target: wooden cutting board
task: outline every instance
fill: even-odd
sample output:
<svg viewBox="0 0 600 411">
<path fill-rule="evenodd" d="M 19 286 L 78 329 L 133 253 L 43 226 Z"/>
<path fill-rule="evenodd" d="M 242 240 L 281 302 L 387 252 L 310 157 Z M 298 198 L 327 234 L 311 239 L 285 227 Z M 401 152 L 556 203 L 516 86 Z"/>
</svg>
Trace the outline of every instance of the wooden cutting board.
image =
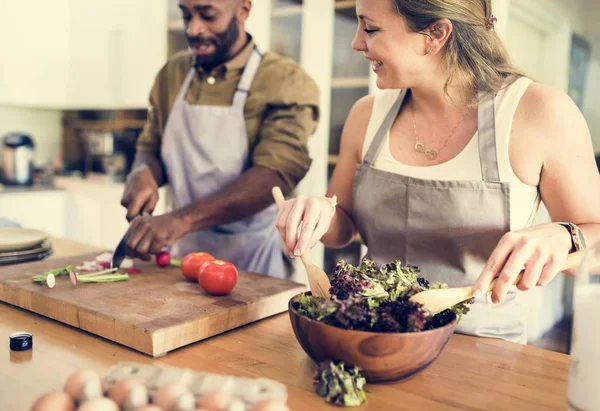
<svg viewBox="0 0 600 411">
<path fill-rule="evenodd" d="M 11 266 L 0 267 L 0 300 L 8 303 L 81 329 L 155 357 L 161 356 L 172 350 L 207 338 L 264 318 L 286 311 L 290 298 L 306 290 L 306 286 L 294 282 L 240 271 L 237 285 L 229 295 L 218 297 L 207 295 L 197 283 L 188 282 L 176 267 L 160 268 L 153 263 L 136 260 L 135 266 L 141 270 L 140 275 L 130 275 L 129 281 L 113 283 L 72 285 L 68 277 L 56 277 L 56 285 L 53 289 L 32 282 L 32 277 L 54 268 L 80 264 L 84 261 L 93 260 L 98 253 Z"/>
</svg>

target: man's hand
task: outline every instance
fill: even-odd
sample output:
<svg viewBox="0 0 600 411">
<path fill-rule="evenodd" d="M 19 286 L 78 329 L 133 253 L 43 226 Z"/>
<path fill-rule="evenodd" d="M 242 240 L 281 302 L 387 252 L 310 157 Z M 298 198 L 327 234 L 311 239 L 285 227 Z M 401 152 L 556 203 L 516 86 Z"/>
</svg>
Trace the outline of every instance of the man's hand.
<svg viewBox="0 0 600 411">
<path fill-rule="evenodd" d="M 150 255 L 159 253 L 165 247 L 173 244 L 187 233 L 186 227 L 183 221 L 171 213 L 158 216 L 148 216 L 150 215 L 139 216 L 132 221 L 128 230 L 125 236 L 126 240 L 126 255 L 147 261 L 150 260 Z"/>
<path fill-rule="evenodd" d="M 121 205 L 127 208 L 127 220 L 131 221 L 137 216 L 143 214 L 152 214 L 158 201 L 158 185 L 150 169 L 145 167 L 131 173 L 127 180 L 123 196 L 121 200 Z"/>
</svg>

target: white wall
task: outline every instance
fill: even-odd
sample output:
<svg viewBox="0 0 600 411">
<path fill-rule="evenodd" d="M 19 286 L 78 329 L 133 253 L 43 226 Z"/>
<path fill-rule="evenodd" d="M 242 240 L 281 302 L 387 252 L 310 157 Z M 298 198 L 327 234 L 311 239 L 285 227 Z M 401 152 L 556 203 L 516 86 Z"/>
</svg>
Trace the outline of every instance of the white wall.
<svg viewBox="0 0 600 411">
<path fill-rule="evenodd" d="M 600 20 L 600 1 L 596 0 L 587 0 L 585 25 L 586 25 L 585 35 L 591 41 L 592 51 L 592 61 L 588 75 L 588 92 L 585 97 L 584 106 L 584 113 L 589 125 L 596 153 L 600 152 L 600 28 L 598 24 Z"/>
<path fill-rule="evenodd" d="M 588 71 L 584 102 L 582 111 L 585 117 L 591 132 L 593 142 L 596 153 L 600 153 L 600 35 L 600 30 L 598 24 L 600 17 L 600 0 L 536 0 L 550 3 L 552 7 L 558 8 L 563 16 L 568 19 L 571 25 L 572 31 L 584 37 L 590 42 L 592 49 L 592 61 Z"/>
<path fill-rule="evenodd" d="M 62 126 L 61 124 L 62 112 L 57 110 L 35 109 L 0 106 L 0 136 L 13 132 L 23 132 L 28 134 L 33 138 L 35 146 L 35 165 L 38 166 L 49 162 L 60 153 Z M 0 162 L 2 162 L 2 156 L 0 156 Z"/>
</svg>

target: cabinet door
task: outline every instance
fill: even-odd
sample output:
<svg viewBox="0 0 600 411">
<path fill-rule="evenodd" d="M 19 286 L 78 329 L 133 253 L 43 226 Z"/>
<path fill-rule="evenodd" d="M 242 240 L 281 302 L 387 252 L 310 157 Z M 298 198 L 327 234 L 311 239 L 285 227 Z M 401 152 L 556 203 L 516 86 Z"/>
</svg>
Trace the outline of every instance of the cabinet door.
<svg viewBox="0 0 600 411">
<path fill-rule="evenodd" d="M 0 67 L 0 105 L 7 105 L 45 107 L 54 107 L 64 104 L 66 99 L 67 70 L 65 70 L 65 64 L 68 54 L 68 46 L 69 32 L 67 24 L 68 8 L 68 0 L 40 1 L 33 2 L 2 0 L 0 6 L 0 53 L 2 60 Z"/>
<path fill-rule="evenodd" d="M 65 0 L 26 2 L 2 0 L 0 4 L 0 51 L 3 60 L 0 66 L 0 104 L 59 109 L 106 109 L 145 108 L 154 78 L 166 59 L 167 35 L 167 3 L 163 0 Z"/>
<path fill-rule="evenodd" d="M 60 190 L 51 190 L 47 191 L 34 191 L 18 193 L 0 193 L 0 217 L 20 225 L 24 228 L 42 230 L 55 237 L 65 237 L 66 233 L 65 227 L 66 221 L 66 201 L 67 193 Z"/>
<path fill-rule="evenodd" d="M 69 18 L 70 36 L 70 51 L 68 68 L 69 76 L 69 88 L 68 105 L 74 108 L 145 108 L 148 103 L 148 97 L 154 78 L 166 59 L 167 13 L 167 4 L 162 0 L 90 0 L 83 2 L 79 0 L 70 0 Z"/>
</svg>

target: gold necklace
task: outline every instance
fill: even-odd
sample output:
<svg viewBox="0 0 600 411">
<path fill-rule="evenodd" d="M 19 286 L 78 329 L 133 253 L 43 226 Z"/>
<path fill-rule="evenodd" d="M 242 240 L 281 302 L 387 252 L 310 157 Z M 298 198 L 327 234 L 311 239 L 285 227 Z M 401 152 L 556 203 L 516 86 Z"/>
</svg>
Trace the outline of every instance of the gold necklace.
<svg viewBox="0 0 600 411">
<path fill-rule="evenodd" d="M 466 109 L 463 113 L 459 121 L 451 132 L 446 139 L 444 143 L 441 148 L 437 150 L 433 149 L 427 149 L 422 141 L 418 137 L 416 122 L 414 112 L 414 100 L 411 100 L 411 109 L 413 124 L 413 128 L 415 137 L 415 141 L 414 150 L 425 155 L 428 159 L 432 160 L 436 159 L 438 154 L 446 147 L 450 139 L 453 135 L 461 123 L 466 113 Z"/>
</svg>

